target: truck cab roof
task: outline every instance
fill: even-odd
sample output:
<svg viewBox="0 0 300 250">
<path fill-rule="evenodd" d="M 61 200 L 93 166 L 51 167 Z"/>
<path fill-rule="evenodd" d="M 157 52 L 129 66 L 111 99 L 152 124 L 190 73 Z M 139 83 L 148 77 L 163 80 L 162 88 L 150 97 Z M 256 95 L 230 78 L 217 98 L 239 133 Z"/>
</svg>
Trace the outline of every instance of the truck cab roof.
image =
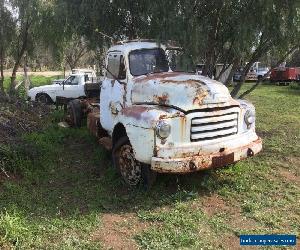
<svg viewBox="0 0 300 250">
<path fill-rule="evenodd" d="M 111 47 L 108 51 L 109 54 L 109 52 L 120 51 L 124 53 L 124 54 L 128 54 L 130 51 L 142 49 L 151 49 L 160 47 L 164 49 L 166 48 L 166 46 L 153 41 L 135 41 L 136 40 L 132 41 L 120 42 L 116 45 Z"/>
</svg>

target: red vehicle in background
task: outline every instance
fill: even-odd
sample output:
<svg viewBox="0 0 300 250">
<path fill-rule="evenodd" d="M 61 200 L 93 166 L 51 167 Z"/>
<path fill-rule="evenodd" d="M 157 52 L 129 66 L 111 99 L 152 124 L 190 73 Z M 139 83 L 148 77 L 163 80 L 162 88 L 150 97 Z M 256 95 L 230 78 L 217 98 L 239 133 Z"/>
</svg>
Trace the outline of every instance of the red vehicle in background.
<svg viewBox="0 0 300 250">
<path fill-rule="evenodd" d="M 285 82 L 300 81 L 300 68 L 298 67 L 279 67 L 271 70 L 270 79 L 271 82 Z"/>
</svg>

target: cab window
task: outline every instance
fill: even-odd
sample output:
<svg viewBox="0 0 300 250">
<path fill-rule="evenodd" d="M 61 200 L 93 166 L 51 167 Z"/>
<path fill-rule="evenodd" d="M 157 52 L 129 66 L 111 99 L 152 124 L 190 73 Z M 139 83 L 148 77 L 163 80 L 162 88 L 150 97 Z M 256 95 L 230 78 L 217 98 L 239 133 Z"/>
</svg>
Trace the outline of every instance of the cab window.
<svg viewBox="0 0 300 250">
<path fill-rule="evenodd" d="M 107 68 L 106 75 L 107 78 L 114 79 L 116 78 L 121 80 L 126 78 L 126 73 L 124 59 L 123 55 L 114 53 L 109 53 L 111 54 L 108 54 Z"/>
<path fill-rule="evenodd" d="M 67 85 L 78 85 L 78 81 L 77 77 L 73 76 L 70 76 L 65 82 L 64 84 Z"/>
</svg>

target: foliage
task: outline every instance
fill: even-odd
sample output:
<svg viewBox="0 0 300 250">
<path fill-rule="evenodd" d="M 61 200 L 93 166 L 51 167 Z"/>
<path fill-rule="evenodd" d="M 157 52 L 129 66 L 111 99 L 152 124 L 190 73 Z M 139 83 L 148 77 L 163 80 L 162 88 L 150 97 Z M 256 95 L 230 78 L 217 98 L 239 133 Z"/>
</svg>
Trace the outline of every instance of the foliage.
<svg viewBox="0 0 300 250">
<path fill-rule="evenodd" d="M 48 1 L 32 0 L 28 1 L 20 0 L 12 0 L 11 5 L 18 14 L 14 23 L 18 23 L 16 39 L 14 40 L 13 53 L 15 60 L 15 68 L 20 65 L 24 52 L 28 53 L 32 57 L 37 57 L 33 51 L 48 48 L 48 55 L 52 54 L 54 59 L 61 68 L 67 63 L 72 67 L 76 66 L 84 54 L 91 50 L 97 52 L 88 54 L 97 64 L 102 65 L 102 58 L 98 52 L 105 53 L 105 49 L 115 41 L 120 39 L 153 38 L 159 41 L 174 40 L 186 49 L 186 53 L 192 60 L 194 64 L 203 62 L 205 66 L 202 73 L 209 76 L 213 76 L 216 63 L 224 63 L 223 72 L 232 65 L 232 74 L 239 65 L 245 66 L 242 72 L 241 82 L 232 90 L 232 95 L 236 96 L 243 84 L 245 76 L 254 62 L 259 60 L 270 52 L 279 59 L 293 48 L 299 48 L 300 21 L 299 12 L 299 5 L 297 0 L 280 1 L 279 0 L 257 1 L 242 0 L 208 1 L 183 0 L 169 1 L 147 0 L 137 1 L 129 0 L 125 1 L 115 0 L 111 1 L 101 0 L 84 1 L 80 0 L 58 0 Z M 228 77 L 226 84 L 231 79 Z M 222 75 L 217 75 L 217 79 Z"/>
<path fill-rule="evenodd" d="M 3 84 L 4 80 L 4 61 L 5 61 L 10 49 L 12 49 L 11 44 L 13 40 L 15 33 L 15 28 L 16 24 L 13 20 L 12 14 L 7 8 L 5 5 L 6 1 L 2 0 L 0 2 L 0 18 L 1 20 L 5 20 L 5 22 L 1 22 L 0 29 L 0 81 L 0 95 L 2 91 L 3 92 L 4 92 L 4 88 Z"/>
</svg>

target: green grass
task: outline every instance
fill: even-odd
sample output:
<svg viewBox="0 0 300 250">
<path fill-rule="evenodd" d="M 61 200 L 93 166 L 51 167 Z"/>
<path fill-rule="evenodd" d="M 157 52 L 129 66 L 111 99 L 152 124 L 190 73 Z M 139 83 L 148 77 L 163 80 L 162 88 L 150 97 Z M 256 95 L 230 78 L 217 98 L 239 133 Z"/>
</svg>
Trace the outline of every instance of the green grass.
<svg viewBox="0 0 300 250">
<path fill-rule="evenodd" d="M 44 85 L 51 84 L 52 80 L 57 79 L 60 77 L 58 76 L 53 76 L 49 77 L 43 76 L 30 76 L 29 78 L 31 83 L 30 85 L 31 87 L 35 87 Z M 4 81 L 4 88 L 7 89 L 9 88 L 10 84 L 10 77 L 6 77 Z M 17 81 L 23 81 L 24 79 L 24 77 L 22 76 L 18 76 L 17 79 Z"/>
<path fill-rule="evenodd" d="M 149 192 L 128 190 L 123 185 L 121 180 L 112 168 L 109 153 L 100 148 L 95 140 L 84 128 L 79 130 L 59 128 L 54 124 L 42 132 L 25 135 L 24 139 L 30 146 L 34 156 L 27 158 L 20 151 L 20 156 L 26 163 L 21 173 L 23 177 L 16 177 L 4 181 L 0 188 L 0 248 L 33 249 L 97 249 L 112 246 L 117 249 L 130 238 L 135 245 L 145 249 L 174 249 L 178 248 L 229 249 L 240 246 L 238 235 L 248 233 L 270 234 L 275 233 L 300 235 L 300 188 L 299 184 L 300 166 L 300 104 L 300 91 L 289 87 L 261 85 L 246 98 L 255 104 L 257 112 L 257 132 L 263 139 L 263 151 L 255 157 L 248 159 L 228 168 L 213 170 L 186 176 L 160 175 L 153 189 Z M 123 218 L 108 223 L 104 218 L 108 215 L 113 218 Z M 117 238 L 109 238 L 115 234 Z"/>
</svg>

